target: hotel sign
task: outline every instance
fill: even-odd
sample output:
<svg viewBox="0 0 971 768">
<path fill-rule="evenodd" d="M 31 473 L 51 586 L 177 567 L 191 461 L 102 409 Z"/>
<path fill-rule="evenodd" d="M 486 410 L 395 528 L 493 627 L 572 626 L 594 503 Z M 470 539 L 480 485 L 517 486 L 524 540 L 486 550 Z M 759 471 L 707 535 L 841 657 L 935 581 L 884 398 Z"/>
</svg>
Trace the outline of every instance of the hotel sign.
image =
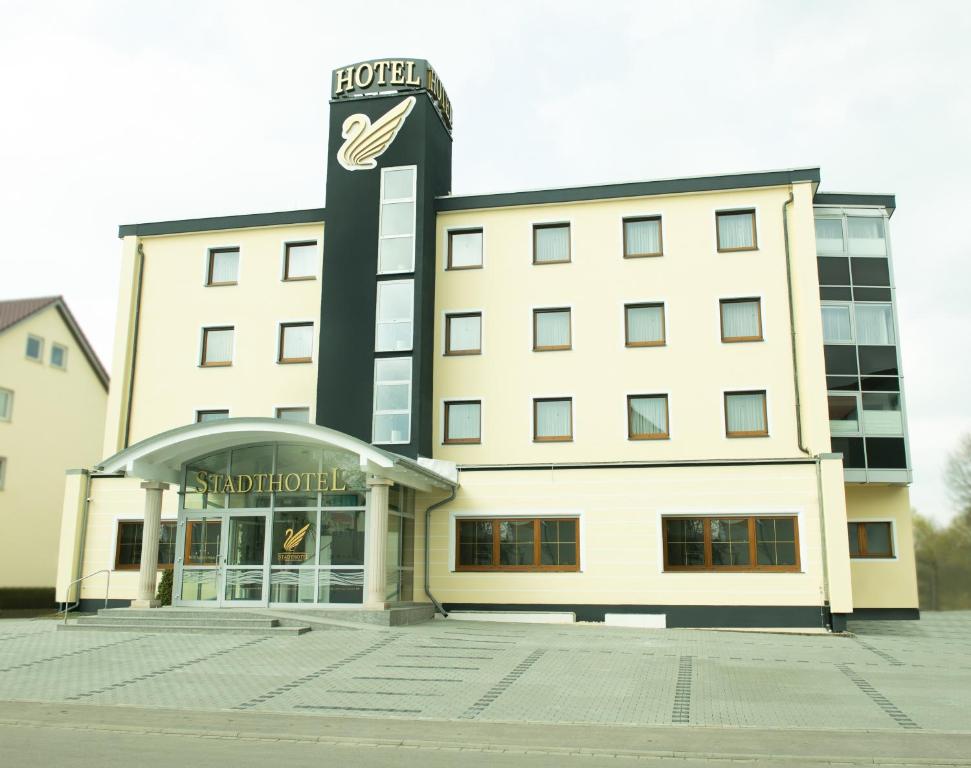
<svg viewBox="0 0 971 768">
<path fill-rule="evenodd" d="M 450 131 L 452 124 L 452 112 L 450 100 L 435 71 L 426 60 L 406 59 L 378 59 L 358 63 L 334 70 L 332 78 L 332 99 L 342 99 L 392 92 L 422 90 L 428 92 Z"/>
<path fill-rule="evenodd" d="M 206 493 L 244 494 L 252 492 L 260 493 L 269 492 L 340 492 L 348 490 L 347 478 L 344 470 L 334 468 L 323 472 L 281 473 L 266 473 L 227 475 L 200 470 L 195 473 L 195 482 L 199 493 Z"/>
</svg>

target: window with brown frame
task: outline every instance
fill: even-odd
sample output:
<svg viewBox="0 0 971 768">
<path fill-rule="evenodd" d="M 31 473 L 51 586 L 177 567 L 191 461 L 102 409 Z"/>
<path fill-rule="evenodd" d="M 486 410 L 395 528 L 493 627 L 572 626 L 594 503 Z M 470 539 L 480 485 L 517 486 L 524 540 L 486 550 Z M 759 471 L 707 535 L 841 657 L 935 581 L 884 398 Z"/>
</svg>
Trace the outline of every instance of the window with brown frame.
<svg viewBox="0 0 971 768">
<path fill-rule="evenodd" d="M 757 341 L 763 341 L 761 306 L 760 298 L 741 298 L 737 299 L 720 299 L 720 316 L 721 340 L 727 343 Z"/>
<path fill-rule="evenodd" d="M 136 570 L 140 568 L 142 541 L 143 521 L 118 521 L 115 560 L 114 570 Z M 175 552 L 177 525 L 176 521 L 162 521 L 160 531 L 160 540 L 158 554 L 158 570 L 168 570 L 173 568 Z"/>
<path fill-rule="evenodd" d="M 572 426 L 572 398 L 539 398 L 533 400 L 534 408 L 534 442 L 563 442 L 572 441 L 573 437 Z"/>
<path fill-rule="evenodd" d="M 623 218 L 623 234 L 624 258 L 633 258 L 659 256 L 663 254 L 661 223 L 661 216 L 653 216 L 649 217 Z"/>
<path fill-rule="evenodd" d="M 471 228 L 469 229 L 453 230 L 448 232 L 447 270 L 453 270 L 472 269 L 483 268 L 483 230 L 479 228 Z"/>
<path fill-rule="evenodd" d="M 571 309 L 567 308 L 551 308 L 533 310 L 533 351 L 547 351 L 570 350 L 572 345 Z"/>
<path fill-rule="evenodd" d="M 278 362 L 283 364 L 312 362 L 313 326 L 312 322 L 304 323 L 282 323 L 280 327 L 279 350 Z"/>
<path fill-rule="evenodd" d="M 445 340 L 445 354 L 449 356 L 468 355 L 476 355 L 481 354 L 481 313 L 477 312 L 446 314 Z"/>
<path fill-rule="evenodd" d="M 533 225 L 533 264 L 539 264 L 566 263 L 571 261 L 570 227 L 569 223 L 550 223 Z"/>
<path fill-rule="evenodd" d="M 457 519 L 456 524 L 456 569 L 472 571 L 579 571 L 579 518 L 527 518 L 491 519 Z"/>
<path fill-rule="evenodd" d="M 716 212 L 717 248 L 718 252 L 728 252 L 752 250 L 757 250 L 756 218 L 754 209 Z"/>
<path fill-rule="evenodd" d="M 664 542 L 664 571 L 766 571 L 775 572 L 799 570 L 799 546 L 797 517 L 793 516 L 758 516 L 662 517 Z"/>
<path fill-rule="evenodd" d="M 663 303 L 645 303 L 641 304 L 625 304 L 625 346 L 632 347 L 664 346 L 666 342 L 665 312 Z"/>
<path fill-rule="evenodd" d="M 724 398 L 726 437 L 761 437 L 768 436 L 768 431 L 766 391 L 754 391 L 726 392 Z"/>
<path fill-rule="evenodd" d="M 668 395 L 628 395 L 628 435 L 630 440 L 646 440 L 665 439 L 669 437 L 668 415 Z"/>
<path fill-rule="evenodd" d="M 481 401 L 468 401 L 449 401 L 444 404 L 444 444 L 477 444 L 481 442 Z"/>
<path fill-rule="evenodd" d="M 875 522 L 848 522 L 848 529 L 850 553 L 851 558 L 894 558 L 892 523 L 888 521 L 877 521 Z"/>
<path fill-rule="evenodd" d="M 209 249 L 208 256 L 207 279 L 207 286 L 219 286 L 236 285 L 238 280 L 239 260 L 240 249 L 236 247 L 216 248 Z"/>
<path fill-rule="evenodd" d="M 220 327 L 204 328 L 201 362 L 202 367 L 216 367 L 232 365 L 234 338 L 234 327 Z"/>
<path fill-rule="evenodd" d="M 317 241 L 306 241 L 306 242 L 285 243 L 284 274 L 283 281 L 300 281 L 316 279 L 317 263 Z"/>
</svg>

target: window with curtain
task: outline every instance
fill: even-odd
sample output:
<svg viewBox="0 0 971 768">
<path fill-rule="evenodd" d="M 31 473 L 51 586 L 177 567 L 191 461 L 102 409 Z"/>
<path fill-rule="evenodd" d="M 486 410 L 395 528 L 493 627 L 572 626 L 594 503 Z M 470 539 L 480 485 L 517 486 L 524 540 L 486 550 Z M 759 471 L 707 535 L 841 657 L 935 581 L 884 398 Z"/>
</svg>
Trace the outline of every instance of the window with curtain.
<svg viewBox="0 0 971 768">
<path fill-rule="evenodd" d="M 481 353 L 481 313 L 459 313 L 446 315 L 446 355 L 469 355 Z"/>
<path fill-rule="evenodd" d="M 662 255 L 661 226 L 661 217 L 651 217 L 623 219 L 624 251 L 625 258 Z"/>
<path fill-rule="evenodd" d="M 375 352 L 412 350 L 413 338 L 413 314 L 414 280 L 404 280 L 402 281 L 378 282 L 377 287 L 376 314 L 376 341 Z"/>
<path fill-rule="evenodd" d="M 379 214 L 378 275 L 414 271 L 414 240 L 416 217 L 416 171 L 414 167 L 399 167 L 395 168 L 382 168 L 381 173 L 381 198 Z"/>
<path fill-rule="evenodd" d="M 228 285 L 236 285 L 238 278 L 240 248 L 234 247 L 232 248 L 214 248 L 209 250 L 209 261 L 207 275 L 207 285 L 211 286 Z"/>
<path fill-rule="evenodd" d="M 890 304 L 855 304 L 857 342 L 861 345 L 891 345 L 895 343 L 892 308 Z"/>
<path fill-rule="evenodd" d="M 317 241 L 286 243 L 285 248 L 284 280 L 288 281 L 309 280 L 315 279 L 317 268 Z"/>
<path fill-rule="evenodd" d="M 875 522 L 848 522 L 848 532 L 851 558 L 894 558 L 892 523 L 888 521 L 877 521 Z"/>
<path fill-rule="evenodd" d="M 533 226 L 533 262 L 537 264 L 569 262 L 571 258 L 570 247 L 570 224 L 545 224 Z"/>
<path fill-rule="evenodd" d="M 567 307 L 560 309 L 552 309 L 534 310 L 534 351 L 566 350 L 571 348 L 571 312 Z"/>
<path fill-rule="evenodd" d="M 207 367 L 228 366 L 232 364 L 234 327 L 203 328 L 203 344 L 201 365 Z"/>
<path fill-rule="evenodd" d="M 456 401 L 445 403 L 445 436 L 444 443 L 449 444 L 460 444 L 479 443 L 481 439 L 481 401 Z"/>
<path fill-rule="evenodd" d="M 751 391 L 749 392 L 730 392 L 725 394 L 725 407 L 726 433 L 728 437 L 745 437 L 768 436 L 766 401 L 766 391 Z"/>
<path fill-rule="evenodd" d="M 410 419 L 412 359 L 407 357 L 398 358 L 382 358 L 375 360 L 374 394 L 372 443 L 405 444 L 410 442 Z"/>
<path fill-rule="evenodd" d="M 753 571 L 797 571 L 799 567 L 797 518 L 793 516 L 770 517 L 758 515 L 749 516 L 701 517 L 686 518 L 676 517 L 662 518 L 664 538 L 664 570 Z"/>
<path fill-rule="evenodd" d="M 307 363 L 312 361 L 313 345 L 313 323 L 285 323 L 280 325 L 280 340 L 279 363 Z"/>
<path fill-rule="evenodd" d="M 661 439 L 669 437 L 668 422 L 668 400 L 667 395 L 630 395 L 628 399 L 628 423 L 629 439 L 635 440 L 652 439 Z"/>
<path fill-rule="evenodd" d="M 844 254 L 843 221 L 841 218 L 815 218 L 815 226 L 816 248 L 818 254 Z"/>
<path fill-rule="evenodd" d="M 716 216 L 718 251 L 728 251 L 751 250 L 757 248 L 755 224 L 755 210 L 739 211 L 718 212 Z"/>
<path fill-rule="evenodd" d="M 452 231 L 448 232 L 448 252 L 447 269 L 452 270 L 478 268 L 483 266 L 483 229 L 469 229 Z"/>
<path fill-rule="evenodd" d="M 456 524 L 456 570 L 578 571 L 579 567 L 579 518 L 512 518 L 508 519 L 457 519 Z"/>
<path fill-rule="evenodd" d="M 847 220 L 847 225 L 849 244 L 849 254 L 854 255 L 876 255 L 881 256 L 886 255 L 886 243 L 884 221 L 883 217 L 869 217 L 849 216 Z"/>
<path fill-rule="evenodd" d="M 851 312 L 849 305 L 823 305 L 821 309 L 822 313 L 823 334 L 825 343 L 851 343 L 853 338 Z"/>
<path fill-rule="evenodd" d="M 720 305 L 722 342 L 728 342 L 760 341 L 763 339 L 760 300 L 755 297 L 745 299 L 729 299 L 721 300 Z"/>
<path fill-rule="evenodd" d="M 625 304 L 625 342 L 627 347 L 654 346 L 663 346 L 666 341 L 665 335 L 666 331 L 665 326 L 664 305 L 661 303 Z"/>
<path fill-rule="evenodd" d="M 534 400 L 534 441 L 540 442 L 567 441 L 572 441 L 572 398 L 544 398 Z"/>
</svg>

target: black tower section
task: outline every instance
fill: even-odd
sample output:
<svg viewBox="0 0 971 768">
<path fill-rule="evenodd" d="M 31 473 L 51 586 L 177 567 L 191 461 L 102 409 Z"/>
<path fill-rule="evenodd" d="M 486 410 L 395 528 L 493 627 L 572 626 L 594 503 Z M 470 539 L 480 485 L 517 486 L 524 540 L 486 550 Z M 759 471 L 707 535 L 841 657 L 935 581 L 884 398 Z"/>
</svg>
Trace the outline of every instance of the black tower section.
<svg viewBox="0 0 971 768">
<path fill-rule="evenodd" d="M 409 92 L 332 100 L 330 112 L 325 228 L 316 415 L 317 423 L 372 443 L 372 411 L 375 358 L 412 356 L 411 421 L 410 442 L 384 445 L 388 450 L 411 457 L 432 455 L 434 331 L 434 307 L 436 260 L 436 222 L 435 197 L 451 191 L 451 135 L 431 98 L 425 90 L 414 89 Z M 414 273 L 378 275 L 378 259 L 381 168 L 417 166 L 417 184 Z M 388 149 L 376 158 L 377 168 L 348 171 L 336 159 L 343 142 L 342 127 L 346 118 L 361 112 L 373 123 L 409 96 L 417 101 Z M 399 280 L 414 277 L 413 350 L 375 353 L 375 321 L 377 283 L 383 280 Z"/>
</svg>

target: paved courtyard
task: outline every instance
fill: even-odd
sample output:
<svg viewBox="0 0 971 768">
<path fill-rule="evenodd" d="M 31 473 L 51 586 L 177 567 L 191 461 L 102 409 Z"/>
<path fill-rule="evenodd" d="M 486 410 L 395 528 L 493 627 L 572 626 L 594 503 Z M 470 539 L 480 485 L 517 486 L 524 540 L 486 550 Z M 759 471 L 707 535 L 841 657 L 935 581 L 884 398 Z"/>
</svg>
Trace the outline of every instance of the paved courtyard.
<svg viewBox="0 0 971 768">
<path fill-rule="evenodd" d="M 850 626 L 855 636 L 812 636 L 690 630 L 637 630 L 588 625 L 566 626 L 498 624 L 440 621 L 404 628 L 337 628 L 286 638 L 98 632 L 57 633 L 52 620 L 5 620 L 0 623 L 0 700 L 386 718 L 636 725 L 683 725 L 912 731 L 931 730 L 971 732 L 971 612 L 928 614 L 919 622 L 859 622 Z"/>
</svg>

